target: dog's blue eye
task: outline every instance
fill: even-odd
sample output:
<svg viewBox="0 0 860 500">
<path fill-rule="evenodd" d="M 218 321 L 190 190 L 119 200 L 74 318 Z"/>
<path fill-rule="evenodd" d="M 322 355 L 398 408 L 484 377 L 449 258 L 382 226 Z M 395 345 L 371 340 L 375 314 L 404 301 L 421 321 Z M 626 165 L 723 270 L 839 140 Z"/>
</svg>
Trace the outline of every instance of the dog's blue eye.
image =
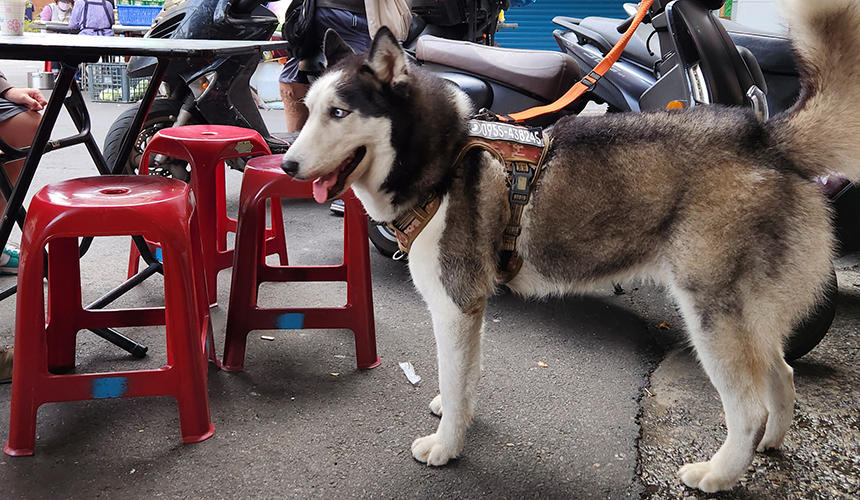
<svg viewBox="0 0 860 500">
<path fill-rule="evenodd" d="M 331 108 L 330 112 L 330 116 L 334 118 L 340 119 L 345 117 L 350 114 L 350 111 L 345 110 L 340 108 Z"/>
</svg>

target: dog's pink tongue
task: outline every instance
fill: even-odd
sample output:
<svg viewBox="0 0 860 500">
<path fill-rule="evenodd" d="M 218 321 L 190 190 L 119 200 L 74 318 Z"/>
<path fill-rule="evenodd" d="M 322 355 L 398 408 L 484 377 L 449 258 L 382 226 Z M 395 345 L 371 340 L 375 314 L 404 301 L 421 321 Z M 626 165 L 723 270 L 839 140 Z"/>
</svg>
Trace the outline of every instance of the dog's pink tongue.
<svg viewBox="0 0 860 500">
<path fill-rule="evenodd" d="M 335 171 L 325 176 L 315 179 L 312 186 L 314 199 L 319 203 L 324 203 L 328 200 L 330 188 L 336 184 L 338 175 L 338 171 Z"/>
</svg>

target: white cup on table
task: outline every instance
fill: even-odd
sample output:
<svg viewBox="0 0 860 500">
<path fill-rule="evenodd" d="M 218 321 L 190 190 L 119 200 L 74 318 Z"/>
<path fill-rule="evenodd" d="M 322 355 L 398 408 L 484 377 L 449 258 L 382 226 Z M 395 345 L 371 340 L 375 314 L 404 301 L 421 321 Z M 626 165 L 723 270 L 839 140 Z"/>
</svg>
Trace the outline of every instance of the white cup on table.
<svg viewBox="0 0 860 500">
<path fill-rule="evenodd" d="M 0 36 L 18 36 L 23 35 L 24 25 L 24 19 L 26 0 L 0 0 Z"/>
</svg>

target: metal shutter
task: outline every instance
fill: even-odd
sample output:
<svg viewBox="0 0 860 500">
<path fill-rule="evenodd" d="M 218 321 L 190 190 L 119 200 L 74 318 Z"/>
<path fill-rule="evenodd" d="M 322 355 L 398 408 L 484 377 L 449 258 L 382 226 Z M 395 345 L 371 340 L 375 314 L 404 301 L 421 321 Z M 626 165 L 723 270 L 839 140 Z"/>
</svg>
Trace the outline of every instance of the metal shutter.
<svg viewBox="0 0 860 500">
<path fill-rule="evenodd" d="M 623 0 L 536 0 L 536 3 L 520 8 L 512 8 L 505 12 L 506 22 L 519 24 L 517 28 L 499 31 L 496 35 L 496 41 L 500 46 L 513 48 L 553 50 L 560 50 L 552 37 L 553 30 L 560 28 L 551 22 L 553 17 L 558 16 L 578 17 L 597 16 L 621 18 L 627 17 L 622 8 Z"/>
</svg>

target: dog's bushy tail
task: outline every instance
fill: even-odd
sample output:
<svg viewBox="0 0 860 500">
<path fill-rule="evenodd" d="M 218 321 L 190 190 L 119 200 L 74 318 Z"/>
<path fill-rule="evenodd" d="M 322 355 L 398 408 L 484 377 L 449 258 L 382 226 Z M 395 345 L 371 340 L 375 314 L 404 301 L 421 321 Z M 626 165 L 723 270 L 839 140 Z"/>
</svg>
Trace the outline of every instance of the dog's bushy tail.
<svg viewBox="0 0 860 500">
<path fill-rule="evenodd" d="M 811 177 L 828 173 L 841 173 L 854 180 L 860 180 L 860 0 L 782 0 L 782 7 L 789 24 L 789 32 L 798 54 L 802 85 L 801 96 L 796 105 L 785 114 L 771 121 L 771 129 L 779 144 L 795 162 L 795 167 Z"/>
</svg>

